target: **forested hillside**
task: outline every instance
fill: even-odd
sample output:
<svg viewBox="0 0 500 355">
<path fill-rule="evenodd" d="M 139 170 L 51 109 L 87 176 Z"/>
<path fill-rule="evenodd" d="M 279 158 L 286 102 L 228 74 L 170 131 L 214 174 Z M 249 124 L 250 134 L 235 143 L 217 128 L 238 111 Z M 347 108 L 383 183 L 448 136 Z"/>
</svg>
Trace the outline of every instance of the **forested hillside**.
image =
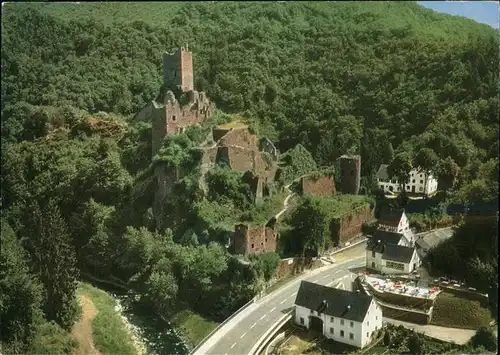
<svg viewBox="0 0 500 355">
<path fill-rule="evenodd" d="M 75 317 L 74 290 L 79 271 L 112 278 L 135 290 L 152 309 L 167 316 L 180 309 L 193 309 L 215 319 L 222 319 L 250 299 L 268 277 L 266 263 L 275 264 L 272 255 L 254 260 L 249 271 L 229 257 L 217 233 L 225 225 L 225 212 L 242 214 L 248 207 L 240 186 L 227 170 L 212 172 L 213 181 L 227 183 L 220 194 L 192 204 L 197 197 L 191 179 L 184 179 L 175 208 L 184 213 L 182 225 L 155 232 L 151 214 L 151 124 L 131 124 L 130 118 L 158 94 L 162 81 L 162 52 L 188 44 L 194 56 L 195 88 L 204 90 L 221 111 L 247 117 L 284 152 L 301 144 L 315 160 L 307 166 L 330 167 L 345 152 L 362 154 L 363 192 L 373 192 L 373 175 L 381 163 L 394 162 L 395 173 L 403 175 L 408 163 L 433 171 L 446 181 L 450 200 L 498 203 L 498 122 L 499 32 L 466 19 L 437 14 L 412 2 L 347 3 L 335 2 L 256 3 L 252 2 L 177 3 L 71 3 L 5 4 L 2 10 L 1 86 L 2 134 L 2 247 L 0 297 L 2 343 L 14 353 L 48 353 L 51 345 L 63 353 L 72 346 L 66 332 Z M 190 159 L 189 150 L 199 142 L 199 131 L 191 131 L 165 142 L 166 152 L 174 154 L 176 165 Z M 194 230 L 185 230 L 192 221 L 199 223 Z M 268 215 L 265 206 L 254 214 Z"/>
</svg>

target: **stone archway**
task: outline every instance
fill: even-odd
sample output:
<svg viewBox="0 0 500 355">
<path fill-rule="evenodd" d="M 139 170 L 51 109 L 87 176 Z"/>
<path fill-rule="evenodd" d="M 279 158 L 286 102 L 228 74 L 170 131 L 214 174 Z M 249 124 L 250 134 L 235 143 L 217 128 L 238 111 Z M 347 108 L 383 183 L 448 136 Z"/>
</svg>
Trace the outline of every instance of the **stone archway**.
<svg viewBox="0 0 500 355">
<path fill-rule="evenodd" d="M 323 320 L 320 318 L 316 316 L 310 316 L 309 323 L 309 329 L 310 331 L 319 332 L 321 335 L 323 332 Z"/>
</svg>

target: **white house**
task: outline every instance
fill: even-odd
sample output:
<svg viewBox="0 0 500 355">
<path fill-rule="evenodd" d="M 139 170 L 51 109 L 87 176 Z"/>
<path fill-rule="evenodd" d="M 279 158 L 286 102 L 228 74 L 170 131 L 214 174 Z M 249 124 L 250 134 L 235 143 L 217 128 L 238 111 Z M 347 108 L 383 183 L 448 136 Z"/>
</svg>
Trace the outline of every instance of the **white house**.
<svg viewBox="0 0 500 355">
<path fill-rule="evenodd" d="M 381 211 L 380 215 L 378 219 L 378 224 L 377 229 L 381 231 L 388 231 L 402 234 L 405 238 L 407 243 L 401 245 L 406 245 L 413 246 L 415 241 L 415 237 L 412 230 L 410 229 L 410 225 L 409 220 L 406 215 L 404 209 L 396 210 L 389 209 Z"/>
<path fill-rule="evenodd" d="M 431 194 L 436 191 L 437 191 L 438 183 L 437 179 L 431 174 L 427 174 L 417 169 L 413 169 L 410 173 L 410 180 L 405 186 L 406 191 L 409 192 L 419 194 Z M 387 170 L 388 165 L 382 164 L 379 168 L 376 174 L 378 186 L 386 192 L 388 193 L 393 192 L 400 192 L 400 187 L 397 178 L 391 178 L 388 173 Z"/>
<path fill-rule="evenodd" d="M 366 267 L 377 271 L 383 274 L 397 274 L 410 273 L 421 266 L 421 260 L 414 245 L 414 240 L 409 241 L 403 233 L 399 233 L 388 231 L 376 230 L 366 248 Z"/>
<path fill-rule="evenodd" d="M 308 329 L 320 332 L 326 337 L 335 341 L 351 345 L 362 349 L 373 340 L 375 330 L 382 329 L 382 310 L 373 297 L 367 295 L 324 286 L 302 280 L 295 302 L 295 323 Z"/>
</svg>

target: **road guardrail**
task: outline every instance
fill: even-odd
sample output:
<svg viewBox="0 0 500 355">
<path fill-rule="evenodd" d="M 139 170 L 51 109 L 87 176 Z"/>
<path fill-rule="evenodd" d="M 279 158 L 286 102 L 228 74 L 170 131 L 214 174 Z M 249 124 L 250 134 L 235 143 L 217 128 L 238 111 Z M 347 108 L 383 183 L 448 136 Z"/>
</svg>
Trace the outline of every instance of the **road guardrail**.
<svg viewBox="0 0 500 355">
<path fill-rule="evenodd" d="M 208 334 L 195 348 L 190 351 L 189 355 L 192 355 L 203 346 L 208 339 L 209 339 L 218 331 L 231 320 L 237 315 L 254 303 L 255 303 L 257 297 L 255 297 L 227 318 Z"/>
<path fill-rule="evenodd" d="M 273 337 L 291 318 L 292 320 L 294 309 L 292 309 L 281 317 L 274 325 L 267 330 L 264 334 L 256 343 L 250 351 L 248 355 L 258 355 L 263 350 L 266 345 Z"/>
</svg>

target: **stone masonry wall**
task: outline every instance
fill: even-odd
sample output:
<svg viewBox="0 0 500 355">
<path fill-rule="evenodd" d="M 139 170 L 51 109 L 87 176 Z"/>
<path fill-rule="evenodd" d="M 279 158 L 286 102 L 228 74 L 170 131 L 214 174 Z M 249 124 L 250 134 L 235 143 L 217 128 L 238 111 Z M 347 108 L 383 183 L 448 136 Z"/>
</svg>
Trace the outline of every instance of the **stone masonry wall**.
<svg viewBox="0 0 500 355">
<path fill-rule="evenodd" d="M 333 177 L 329 176 L 313 177 L 315 176 L 306 176 L 301 178 L 301 185 L 302 193 L 309 193 L 320 196 L 333 196 L 336 192 L 335 185 Z"/>
<path fill-rule="evenodd" d="M 232 146 L 241 147 L 250 150 L 254 151 L 258 151 L 258 147 L 259 145 L 258 140 L 256 135 L 250 133 L 246 127 L 245 129 L 232 129 L 219 140 L 219 145 L 224 146 Z"/>
<path fill-rule="evenodd" d="M 233 239 L 234 251 L 235 254 L 240 254 L 244 255 L 268 252 L 274 252 L 276 249 L 277 232 L 269 227 L 263 226 L 250 227 L 241 223 L 240 225 L 236 226 Z"/>
<path fill-rule="evenodd" d="M 190 91 L 194 89 L 193 76 L 193 66 L 192 53 L 189 51 L 181 49 L 181 86 L 184 91 Z"/>
<path fill-rule="evenodd" d="M 360 206 L 348 214 L 333 221 L 331 226 L 332 234 L 332 240 L 337 243 L 341 246 L 352 238 L 361 233 L 362 233 L 363 223 L 372 220 L 374 216 L 369 204 L 367 204 Z"/>
<path fill-rule="evenodd" d="M 432 313 L 428 314 L 417 312 L 413 312 L 410 310 L 403 310 L 385 306 L 380 304 L 382 311 L 383 317 L 395 319 L 401 321 L 407 322 L 424 325 L 429 324 L 431 320 Z"/>
</svg>

